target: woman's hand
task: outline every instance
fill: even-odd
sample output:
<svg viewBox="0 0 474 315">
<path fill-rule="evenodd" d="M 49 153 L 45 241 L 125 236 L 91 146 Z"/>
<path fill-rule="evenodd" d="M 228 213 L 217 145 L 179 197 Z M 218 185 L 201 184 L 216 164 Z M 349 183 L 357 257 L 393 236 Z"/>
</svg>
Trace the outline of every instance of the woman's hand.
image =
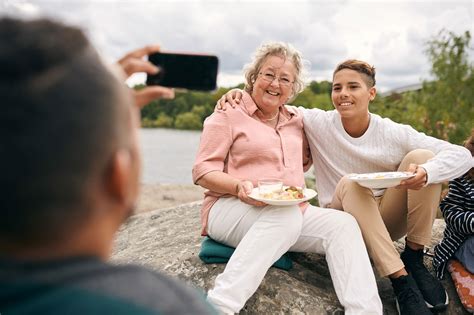
<svg viewBox="0 0 474 315">
<path fill-rule="evenodd" d="M 216 105 L 215 110 L 224 110 L 224 112 L 229 104 L 232 108 L 234 108 L 239 104 L 241 100 L 243 95 L 242 90 L 238 89 L 232 89 L 225 94 L 218 100 Z"/>
<path fill-rule="evenodd" d="M 240 180 L 228 174 L 221 171 L 213 171 L 206 174 L 200 178 L 197 182 L 201 186 L 215 192 L 223 194 L 229 194 L 238 198 L 243 202 L 255 206 L 266 206 L 267 204 L 257 201 L 253 199 L 248 196 L 252 191 L 254 187 L 251 181 L 245 180 Z"/>
<path fill-rule="evenodd" d="M 251 181 L 240 181 L 237 185 L 236 190 L 237 196 L 241 201 L 250 205 L 260 207 L 268 205 L 264 203 L 253 199 L 247 196 L 252 192 L 252 191 L 254 187 Z"/>
<path fill-rule="evenodd" d="M 396 187 L 398 188 L 403 188 L 407 189 L 418 190 L 424 187 L 427 181 L 427 173 L 425 169 L 416 164 L 410 164 L 408 169 L 406 172 L 415 174 L 415 176 L 411 178 L 401 181 L 400 185 Z"/>
</svg>

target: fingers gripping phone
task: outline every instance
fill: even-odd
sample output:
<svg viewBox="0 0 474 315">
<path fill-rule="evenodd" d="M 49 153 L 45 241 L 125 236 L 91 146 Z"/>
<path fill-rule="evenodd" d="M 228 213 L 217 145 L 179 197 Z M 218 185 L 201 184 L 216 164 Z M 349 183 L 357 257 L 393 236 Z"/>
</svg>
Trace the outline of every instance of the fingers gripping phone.
<svg viewBox="0 0 474 315">
<path fill-rule="evenodd" d="M 183 88 L 191 90 L 195 90 L 210 91 L 216 89 L 216 83 L 218 67 L 218 57 L 211 55 L 185 54 L 176 53 L 166 53 L 162 52 L 149 55 L 148 60 L 161 69 L 156 75 L 148 75 L 146 85 L 159 85 L 167 87 Z"/>
</svg>

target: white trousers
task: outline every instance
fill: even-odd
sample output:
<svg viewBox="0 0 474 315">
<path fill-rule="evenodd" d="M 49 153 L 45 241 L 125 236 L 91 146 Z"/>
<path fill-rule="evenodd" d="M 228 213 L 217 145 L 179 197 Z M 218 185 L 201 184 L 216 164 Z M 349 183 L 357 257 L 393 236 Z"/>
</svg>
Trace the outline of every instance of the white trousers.
<svg viewBox="0 0 474 315">
<path fill-rule="evenodd" d="M 303 216 L 298 206 L 280 207 L 276 206 L 256 207 L 246 204 L 235 198 L 220 198 L 210 210 L 208 225 L 208 233 L 210 237 L 219 242 L 236 248 L 223 273 L 217 276 L 214 288 L 208 292 L 208 301 L 224 313 L 238 313 L 257 289 L 270 266 L 287 251 L 325 254 L 329 269 L 336 293 L 345 310 L 345 315 L 358 314 L 383 314 L 382 305 L 378 292 L 374 275 L 358 224 L 350 214 L 337 210 L 309 206 Z"/>
</svg>

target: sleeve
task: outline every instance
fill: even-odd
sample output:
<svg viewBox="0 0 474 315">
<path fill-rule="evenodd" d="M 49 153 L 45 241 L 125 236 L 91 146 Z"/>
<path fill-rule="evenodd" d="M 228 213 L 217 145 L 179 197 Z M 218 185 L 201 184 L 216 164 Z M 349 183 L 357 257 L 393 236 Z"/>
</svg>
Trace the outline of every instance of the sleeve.
<svg viewBox="0 0 474 315">
<path fill-rule="evenodd" d="M 428 178 L 427 184 L 444 182 L 452 180 L 461 176 L 474 166 L 474 159 L 468 149 L 461 146 L 452 144 L 446 141 L 435 138 L 424 134 L 407 125 L 402 125 L 405 129 L 405 134 L 406 138 L 404 140 L 408 145 L 407 150 L 408 152 L 415 149 L 424 149 L 429 150 L 435 154 L 433 158 L 420 165 L 422 167 L 426 170 Z"/>
<path fill-rule="evenodd" d="M 219 112 L 215 112 L 205 120 L 198 151 L 196 157 L 192 172 L 193 182 L 195 183 L 203 176 L 212 171 L 224 171 L 225 165 L 229 150 L 232 144 L 232 132 L 228 117 L 226 112 L 221 111 Z"/>
<path fill-rule="evenodd" d="M 318 124 L 319 121 L 324 114 L 326 112 L 322 110 L 317 108 L 307 108 L 300 106 L 299 106 L 295 109 L 297 109 L 299 113 L 303 116 L 303 120 L 304 124 L 309 125 Z M 305 132 L 309 132 L 307 131 L 305 130 Z M 316 128 L 311 128 L 314 129 Z"/>
<path fill-rule="evenodd" d="M 469 235 L 474 233 L 474 209 L 467 209 L 467 205 L 470 204 L 467 198 L 465 187 L 461 181 L 461 179 L 457 179 L 449 183 L 449 191 L 447 196 L 443 200 L 440 205 L 441 210 L 445 219 L 447 225 L 456 232 L 465 235 Z"/>
<path fill-rule="evenodd" d="M 320 109 L 314 108 L 309 109 L 301 106 L 297 107 L 293 107 L 299 112 L 299 114 L 303 116 L 303 128 L 304 132 L 303 137 L 303 169 L 305 172 L 310 169 L 313 161 L 311 153 L 308 139 L 308 135 L 311 136 L 316 136 L 318 131 L 315 130 L 318 128 L 305 127 L 308 126 L 321 125 L 318 120 L 324 112 Z"/>
<path fill-rule="evenodd" d="M 311 168 L 312 164 L 312 157 L 310 149 L 308 140 L 306 134 L 306 133 L 303 129 L 303 152 L 302 157 L 303 155 L 303 169 L 305 173 L 307 171 Z"/>
</svg>

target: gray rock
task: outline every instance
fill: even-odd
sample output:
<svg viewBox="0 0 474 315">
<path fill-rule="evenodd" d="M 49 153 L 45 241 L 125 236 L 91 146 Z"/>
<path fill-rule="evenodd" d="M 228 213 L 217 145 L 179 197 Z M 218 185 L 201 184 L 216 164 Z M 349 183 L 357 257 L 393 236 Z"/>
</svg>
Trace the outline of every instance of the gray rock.
<svg viewBox="0 0 474 315">
<path fill-rule="evenodd" d="M 198 257 L 201 242 L 199 212 L 201 202 L 196 202 L 162 210 L 157 210 L 136 215 L 130 218 L 117 235 L 112 260 L 118 263 L 131 263 L 143 265 L 158 271 L 180 278 L 196 288 L 206 291 L 212 287 L 216 276 L 223 271 L 225 264 L 204 264 Z M 342 308 L 336 297 L 324 256 L 312 254 L 291 253 L 294 264 L 293 269 L 288 272 L 274 268 L 270 268 L 256 293 L 250 298 L 241 314 L 342 314 Z M 377 277 L 377 283 L 384 307 L 384 314 L 397 314 L 394 297 L 390 282 L 387 278 Z M 450 304 L 448 310 L 442 314 L 467 314 L 462 307 L 450 277 L 447 276 L 443 283 L 448 292 L 450 299 Z M 433 247 L 441 237 L 444 227 L 444 220 L 436 220 L 433 235 Z M 403 240 L 395 243 L 401 251 L 404 247 Z M 431 266 L 431 258 L 426 257 L 425 265 Z"/>
</svg>

